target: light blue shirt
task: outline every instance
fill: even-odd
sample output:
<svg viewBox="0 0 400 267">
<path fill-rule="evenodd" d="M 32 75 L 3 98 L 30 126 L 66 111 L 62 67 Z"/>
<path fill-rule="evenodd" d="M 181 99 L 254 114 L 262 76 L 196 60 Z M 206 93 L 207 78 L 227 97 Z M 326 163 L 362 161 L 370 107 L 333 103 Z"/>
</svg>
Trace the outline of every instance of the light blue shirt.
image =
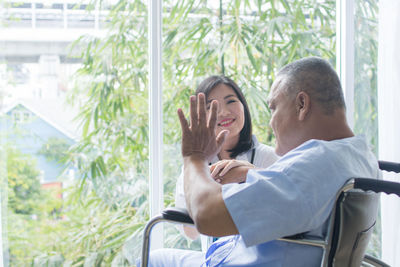
<svg viewBox="0 0 400 267">
<path fill-rule="evenodd" d="M 357 136 L 349 138 L 331 141 L 309 140 L 285 155 L 267 169 L 249 171 L 246 182 L 242 184 L 227 184 L 222 187 L 223 197 L 227 208 L 239 232 L 239 235 L 224 237 L 213 243 L 205 254 L 198 252 L 191 254 L 177 250 L 168 250 L 167 254 L 161 251 L 155 252 L 152 266 L 232 266 L 306 267 L 319 266 L 322 255 L 320 248 L 283 242 L 275 239 L 285 236 L 306 232 L 308 238 L 325 236 L 326 230 L 326 223 L 335 201 L 336 194 L 348 179 L 355 177 L 364 177 L 379 178 L 379 170 L 376 158 L 371 152 L 363 136 Z M 163 258 L 163 254 L 168 256 Z"/>
<path fill-rule="evenodd" d="M 336 194 L 349 178 L 356 177 L 364 177 L 379 178 L 379 170 L 376 158 L 371 152 L 363 136 L 358 136 L 332 141 L 310 140 L 288 153 L 267 169 L 249 171 L 245 184 L 229 184 L 223 186 L 223 197 L 226 205 L 240 234 L 236 238 L 235 244 L 230 244 L 229 255 L 224 255 L 228 251 L 222 247 L 215 250 L 210 258 L 224 259 L 219 265 L 228 266 L 319 266 L 322 254 L 319 248 L 287 243 L 283 241 L 276 241 L 277 238 L 307 232 L 307 237 L 323 237 L 326 232 L 326 223 L 334 204 Z M 225 242 L 225 238 L 218 242 Z"/>
</svg>

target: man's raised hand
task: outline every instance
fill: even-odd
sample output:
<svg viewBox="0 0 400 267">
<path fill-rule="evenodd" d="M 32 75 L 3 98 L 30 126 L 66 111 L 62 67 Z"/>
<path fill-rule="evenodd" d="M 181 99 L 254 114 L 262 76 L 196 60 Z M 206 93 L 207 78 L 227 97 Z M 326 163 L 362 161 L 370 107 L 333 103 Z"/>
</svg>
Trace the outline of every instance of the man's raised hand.
<svg viewBox="0 0 400 267">
<path fill-rule="evenodd" d="M 218 154 L 228 132 L 227 130 L 221 131 L 216 137 L 215 131 L 217 120 L 217 114 L 218 104 L 216 100 L 212 101 L 210 109 L 210 114 L 207 120 L 205 97 L 204 93 L 199 93 L 197 97 L 192 95 L 190 98 L 190 125 L 184 115 L 182 109 L 177 109 L 182 131 L 182 156 L 185 157 L 194 155 L 202 158 L 205 160 L 209 161 Z"/>
</svg>

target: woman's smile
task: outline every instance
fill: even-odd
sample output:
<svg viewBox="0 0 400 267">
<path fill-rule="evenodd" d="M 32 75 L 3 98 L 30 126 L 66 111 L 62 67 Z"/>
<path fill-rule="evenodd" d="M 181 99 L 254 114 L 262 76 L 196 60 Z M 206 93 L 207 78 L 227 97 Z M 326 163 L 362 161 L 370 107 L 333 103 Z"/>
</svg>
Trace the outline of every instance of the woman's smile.
<svg viewBox="0 0 400 267">
<path fill-rule="evenodd" d="M 228 127 L 232 125 L 234 123 L 235 119 L 226 119 L 222 120 L 222 121 L 218 123 L 218 126 L 224 127 Z"/>
</svg>

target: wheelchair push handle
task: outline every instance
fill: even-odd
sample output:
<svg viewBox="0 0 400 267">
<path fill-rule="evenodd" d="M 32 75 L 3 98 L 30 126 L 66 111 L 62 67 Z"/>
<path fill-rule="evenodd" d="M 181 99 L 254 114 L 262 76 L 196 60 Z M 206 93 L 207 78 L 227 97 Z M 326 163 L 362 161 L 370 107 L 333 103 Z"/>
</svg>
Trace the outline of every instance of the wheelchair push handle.
<svg viewBox="0 0 400 267">
<path fill-rule="evenodd" d="M 383 161 L 380 160 L 379 162 L 378 160 L 379 168 L 384 171 L 391 172 L 400 173 L 400 163 L 395 162 Z"/>
<path fill-rule="evenodd" d="M 354 181 L 354 188 L 357 189 L 361 189 L 365 191 L 371 190 L 377 193 L 383 192 L 387 194 L 395 194 L 400 197 L 400 183 L 388 181 L 366 178 L 355 178 Z"/>
</svg>

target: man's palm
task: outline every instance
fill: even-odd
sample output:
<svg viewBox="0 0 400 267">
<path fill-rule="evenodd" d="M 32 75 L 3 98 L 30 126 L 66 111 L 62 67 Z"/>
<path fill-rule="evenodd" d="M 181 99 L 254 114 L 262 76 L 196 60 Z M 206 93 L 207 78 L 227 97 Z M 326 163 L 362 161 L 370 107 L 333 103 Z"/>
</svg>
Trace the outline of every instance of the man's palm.
<svg viewBox="0 0 400 267">
<path fill-rule="evenodd" d="M 216 100 L 211 103 L 211 110 L 208 120 L 206 114 L 205 95 L 201 93 L 197 96 L 190 96 L 190 127 L 181 109 L 178 110 L 178 115 L 180 120 L 182 131 L 182 153 L 183 157 L 194 155 L 199 156 L 209 161 L 215 156 L 217 155 L 221 148 L 223 142 L 228 131 L 221 131 L 217 137 L 215 134 L 217 111 L 218 105 Z"/>
</svg>

